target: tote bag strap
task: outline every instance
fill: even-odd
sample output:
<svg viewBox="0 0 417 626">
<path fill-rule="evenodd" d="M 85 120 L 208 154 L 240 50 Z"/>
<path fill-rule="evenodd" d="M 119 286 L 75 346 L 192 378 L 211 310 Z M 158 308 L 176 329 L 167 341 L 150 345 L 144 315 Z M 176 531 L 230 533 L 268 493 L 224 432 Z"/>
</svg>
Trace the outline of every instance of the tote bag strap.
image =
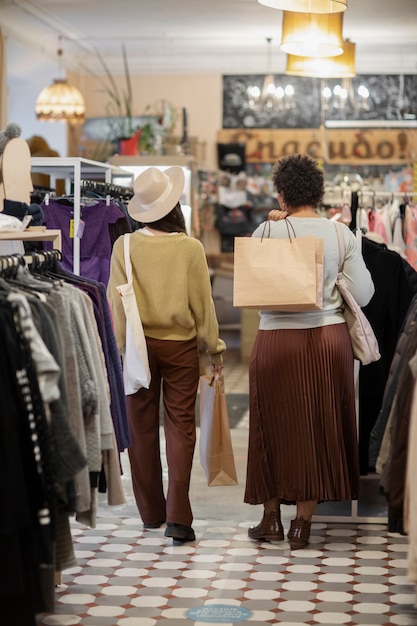
<svg viewBox="0 0 417 626">
<path fill-rule="evenodd" d="M 339 272 L 342 272 L 344 263 L 345 255 L 345 246 L 342 231 L 337 222 L 333 222 L 334 225 L 336 230 L 338 242 L 339 254 Z"/>
<path fill-rule="evenodd" d="M 130 234 L 132 233 L 125 233 L 124 236 L 124 254 L 125 268 L 127 280 L 128 284 L 132 282 L 132 267 L 130 257 Z"/>
<path fill-rule="evenodd" d="M 336 230 L 338 240 L 339 252 L 339 273 L 343 270 L 344 261 L 345 257 L 345 247 L 343 235 L 341 225 L 337 222 L 333 222 Z M 356 239 L 357 244 L 360 249 L 362 248 L 362 232 L 360 228 L 357 228 L 355 233 Z"/>
</svg>

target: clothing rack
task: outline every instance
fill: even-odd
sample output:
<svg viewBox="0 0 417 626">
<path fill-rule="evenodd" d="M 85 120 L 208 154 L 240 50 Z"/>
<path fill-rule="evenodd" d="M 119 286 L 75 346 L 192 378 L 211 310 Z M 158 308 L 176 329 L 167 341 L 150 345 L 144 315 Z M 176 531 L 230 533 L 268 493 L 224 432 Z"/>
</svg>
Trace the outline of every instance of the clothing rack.
<svg viewBox="0 0 417 626">
<path fill-rule="evenodd" d="M 417 191 L 395 191 L 381 190 L 369 188 L 365 189 L 360 186 L 352 186 L 344 184 L 328 184 L 326 183 L 324 188 L 325 194 L 335 194 L 336 197 L 343 198 L 343 192 L 355 192 L 359 195 L 366 195 L 388 197 L 402 198 L 406 199 L 409 197 L 417 196 Z"/>
<path fill-rule="evenodd" d="M 133 187 L 127 187 L 99 181 L 89 180 L 81 180 L 81 190 L 93 192 L 105 196 L 109 195 L 116 198 L 129 200 L 133 196 L 134 192 Z"/>
<path fill-rule="evenodd" d="M 87 178 L 96 178 L 105 179 L 106 184 L 111 184 L 112 176 L 115 175 L 127 177 L 131 177 L 132 174 L 116 166 L 106 163 L 98 162 L 79 157 L 31 157 L 31 168 L 32 172 L 49 174 L 51 177 L 51 185 L 54 185 L 56 178 L 60 179 L 65 178 L 73 186 L 74 204 L 74 225 L 73 252 L 73 270 L 74 274 L 80 274 L 80 215 L 81 193 L 81 181 Z"/>
<path fill-rule="evenodd" d="M 368 189 L 370 190 L 358 190 L 358 195 L 366 195 L 376 197 L 400 198 L 404 199 L 405 201 L 410 197 L 417 196 L 417 192 L 399 192 L 383 191 Z"/>
<path fill-rule="evenodd" d="M 18 266 L 27 266 L 39 271 L 47 268 L 56 261 L 62 261 L 62 252 L 58 249 L 54 249 L 52 250 L 27 253 L 23 254 L 15 253 L 8 255 L 0 255 L 0 275 L 5 276 L 15 275 Z"/>
</svg>

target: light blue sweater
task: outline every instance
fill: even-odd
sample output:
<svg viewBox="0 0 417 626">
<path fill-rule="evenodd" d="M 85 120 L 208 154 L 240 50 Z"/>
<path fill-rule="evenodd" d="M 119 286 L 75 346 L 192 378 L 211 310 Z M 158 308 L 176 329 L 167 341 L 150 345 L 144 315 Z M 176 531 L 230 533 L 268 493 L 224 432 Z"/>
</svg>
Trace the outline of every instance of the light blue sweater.
<svg viewBox="0 0 417 626">
<path fill-rule="evenodd" d="M 261 311 L 259 329 L 264 330 L 313 328 L 319 326 L 341 323 L 345 321 L 341 311 L 342 299 L 336 286 L 339 261 L 339 251 L 337 235 L 334 223 L 326 218 L 304 217 L 288 217 L 293 227 L 297 237 L 310 236 L 323 239 L 324 255 L 323 310 L 293 313 L 278 311 Z M 345 246 L 345 260 L 343 272 L 348 287 L 360 306 L 365 306 L 371 299 L 375 289 L 371 276 L 365 264 L 355 236 L 346 225 L 342 225 L 343 235 Z M 288 238 L 288 230 L 283 220 L 270 222 L 270 237 L 279 238 Z M 264 222 L 253 232 L 252 237 L 261 237 L 264 230 Z"/>
</svg>

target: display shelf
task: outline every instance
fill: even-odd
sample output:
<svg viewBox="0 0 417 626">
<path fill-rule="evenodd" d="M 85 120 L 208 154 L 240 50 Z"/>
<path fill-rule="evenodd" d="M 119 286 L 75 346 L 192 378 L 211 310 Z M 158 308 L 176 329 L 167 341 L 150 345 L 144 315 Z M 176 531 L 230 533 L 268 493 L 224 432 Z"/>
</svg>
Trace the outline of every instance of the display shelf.
<svg viewBox="0 0 417 626">
<path fill-rule="evenodd" d="M 168 167 L 176 165 L 183 167 L 195 168 L 197 164 L 195 157 L 191 155 L 155 155 L 131 156 L 115 155 L 109 158 L 109 163 L 115 166 L 122 168 L 127 165 L 136 166 L 134 165 L 143 166 L 155 166 Z"/>
<path fill-rule="evenodd" d="M 73 182 L 74 222 L 74 234 L 79 232 L 81 201 L 81 179 L 104 179 L 106 183 L 111 183 L 114 176 L 132 176 L 129 172 L 120 168 L 113 164 L 95 161 L 79 157 L 31 157 L 31 172 L 48 174 L 54 179 L 66 179 Z M 76 235 L 73 240 L 73 272 L 78 275 L 80 272 L 80 238 Z"/>
<path fill-rule="evenodd" d="M 56 229 L 44 230 L 31 230 L 29 229 L 24 231 L 20 231 L 0 232 L 0 241 L 52 241 L 54 248 L 61 251 L 62 245 L 61 230 Z"/>
<path fill-rule="evenodd" d="M 114 175 L 121 176 L 129 176 L 130 174 L 111 163 L 95 161 L 79 157 L 31 157 L 31 168 L 33 172 L 49 174 L 53 177 L 67 178 L 74 177 L 74 184 L 83 178 L 89 177 L 94 178 L 105 178 L 105 181 L 110 183 Z"/>
</svg>

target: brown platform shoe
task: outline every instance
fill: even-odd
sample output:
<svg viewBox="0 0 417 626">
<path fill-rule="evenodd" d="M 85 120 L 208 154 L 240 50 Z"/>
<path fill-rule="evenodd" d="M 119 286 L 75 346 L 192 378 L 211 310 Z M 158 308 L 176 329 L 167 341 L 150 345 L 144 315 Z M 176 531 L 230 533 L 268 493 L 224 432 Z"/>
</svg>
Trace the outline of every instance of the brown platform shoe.
<svg viewBox="0 0 417 626">
<path fill-rule="evenodd" d="M 304 548 L 308 545 L 309 541 L 311 526 L 311 521 L 301 519 L 297 519 L 291 520 L 290 528 L 288 532 L 288 537 L 291 549 L 295 550 Z"/>
<path fill-rule="evenodd" d="M 264 512 L 261 522 L 256 526 L 248 528 L 248 537 L 254 540 L 268 541 L 272 542 L 281 541 L 284 539 L 284 533 L 283 528 L 278 511 L 272 511 L 268 513 Z"/>
</svg>

